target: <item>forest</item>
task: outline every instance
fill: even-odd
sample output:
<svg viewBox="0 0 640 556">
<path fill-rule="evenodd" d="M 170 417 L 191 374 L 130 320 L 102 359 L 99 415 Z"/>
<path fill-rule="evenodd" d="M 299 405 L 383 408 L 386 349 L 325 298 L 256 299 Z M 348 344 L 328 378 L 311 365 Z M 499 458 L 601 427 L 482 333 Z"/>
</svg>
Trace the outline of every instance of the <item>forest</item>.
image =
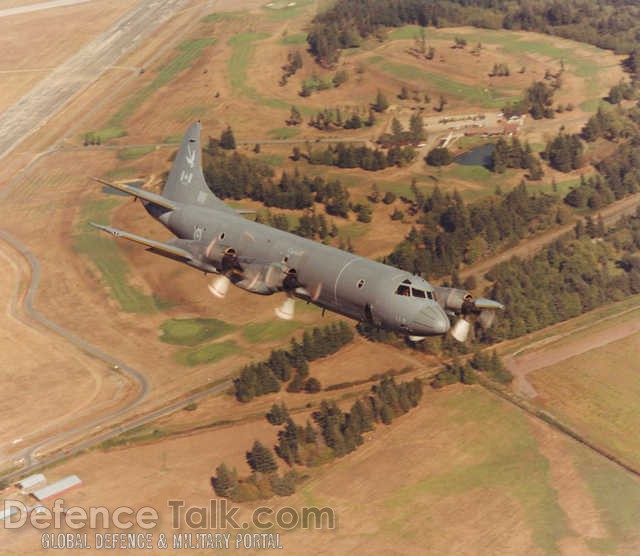
<svg viewBox="0 0 640 556">
<path fill-rule="evenodd" d="M 491 329 L 485 330 L 483 340 L 490 342 L 516 337 L 576 316 L 609 302 L 618 301 L 629 295 L 640 293 L 640 257 L 636 254 L 640 248 L 640 209 L 634 215 L 623 218 L 607 231 L 602 220 L 587 219 L 586 223 L 578 222 L 573 233 L 551 244 L 530 259 L 513 258 L 494 267 L 487 276 L 493 283 L 486 293 L 490 297 L 501 300 L 506 306 L 504 313 Z"/>
<path fill-rule="evenodd" d="M 427 198 L 416 190 L 415 209 L 423 213 L 419 220 L 421 227 L 412 229 L 403 242 L 399 244 L 387 258 L 388 263 L 408 271 L 431 277 L 437 277 L 450 274 L 462 263 L 470 264 L 489 253 L 499 249 L 505 242 L 516 241 L 556 223 L 559 218 L 556 199 L 550 195 L 529 193 L 524 182 L 508 193 L 485 199 L 466 205 L 458 192 L 444 194 L 437 186 Z"/>
</svg>

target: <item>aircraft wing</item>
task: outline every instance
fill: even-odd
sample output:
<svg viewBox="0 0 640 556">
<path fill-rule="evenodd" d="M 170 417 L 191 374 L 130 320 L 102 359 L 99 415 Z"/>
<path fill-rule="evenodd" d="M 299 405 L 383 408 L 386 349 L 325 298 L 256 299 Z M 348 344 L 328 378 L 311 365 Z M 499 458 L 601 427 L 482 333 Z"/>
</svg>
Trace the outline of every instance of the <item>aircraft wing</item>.
<svg viewBox="0 0 640 556">
<path fill-rule="evenodd" d="M 160 242 L 134 234 L 113 228 L 108 226 L 104 226 L 96 223 L 90 222 L 90 225 L 98 229 L 111 234 L 117 238 L 121 237 L 128 240 L 148 247 L 163 254 L 187 260 L 193 260 L 193 255 L 188 251 L 179 247 L 165 243 Z"/>
<path fill-rule="evenodd" d="M 115 184 L 95 177 L 90 178 L 97 182 L 107 186 L 152 203 L 171 210 L 174 210 L 179 207 L 172 201 L 160 195 L 132 186 L 125 184 Z"/>
</svg>

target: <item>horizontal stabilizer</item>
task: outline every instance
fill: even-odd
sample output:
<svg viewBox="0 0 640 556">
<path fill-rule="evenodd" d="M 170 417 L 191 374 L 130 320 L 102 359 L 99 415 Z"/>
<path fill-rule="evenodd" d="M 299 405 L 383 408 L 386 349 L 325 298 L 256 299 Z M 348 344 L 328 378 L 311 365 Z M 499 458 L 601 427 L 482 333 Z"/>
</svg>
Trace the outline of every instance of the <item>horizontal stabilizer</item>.
<svg viewBox="0 0 640 556">
<path fill-rule="evenodd" d="M 160 242 L 134 234 L 106 226 L 101 225 L 96 223 L 90 222 L 90 225 L 96 228 L 111 234 L 117 238 L 123 238 L 128 240 L 148 247 L 152 249 L 171 256 L 181 258 L 187 260 L 193 260 L 193 255 L 188 251 L 176 246 Z"/>
<path fill-rule="evenodd" d="M 115 184 L 95 177 L 90 178 L 97 182 L 112 188 L 152 203 L 159 206 L 172 210 L 177 209 L 177 204 L 162 196 L 136 187 L 125 184 Z"/>
</svg>

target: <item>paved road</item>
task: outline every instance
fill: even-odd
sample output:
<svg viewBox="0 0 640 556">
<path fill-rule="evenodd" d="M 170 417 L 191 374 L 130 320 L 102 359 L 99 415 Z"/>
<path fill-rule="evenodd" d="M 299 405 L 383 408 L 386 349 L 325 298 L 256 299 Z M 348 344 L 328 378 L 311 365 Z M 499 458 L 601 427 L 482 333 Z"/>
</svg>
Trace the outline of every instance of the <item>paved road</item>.
<svg viewBox="0 0 640 556">
<path fill-rule="evenodd" d="M 142 0 L 107 30 L 55 69 L 13 105 L 0 114 L 0 160 L 19 145 L 22 140 L 42 126 L 74 96 L 92 83 L 105 71 L 119 60 L 123 55 L 136 47 L 156 29 L 191 0 Z"/>
</svg>

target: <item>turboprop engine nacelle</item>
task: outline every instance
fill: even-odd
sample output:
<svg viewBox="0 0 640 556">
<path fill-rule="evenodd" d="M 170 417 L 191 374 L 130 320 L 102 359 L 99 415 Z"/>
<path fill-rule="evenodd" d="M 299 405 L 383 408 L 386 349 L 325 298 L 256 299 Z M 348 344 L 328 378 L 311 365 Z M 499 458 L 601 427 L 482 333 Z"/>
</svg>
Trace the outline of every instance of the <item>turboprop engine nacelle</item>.
<svg viewBox="0 0 640 556">
<path fill-rule="evenodd" d="M 434 287 L 437 301 L 448 314 L 460 315 L 460 317 L 452 328 L 451 333 L 453 337 L 459 341 L 463 342 L 467 339 L 471 326 L 470 322 L 465 317 L 471 315 L 475 315 L 480 325 L 484 328 L 489 328 L 492 324 L 495 317 L 496 311 L 504 309 L 503 305 L 496 301 L 484 298 L 475 299 L 468 291 L 454 288 L 442 287 Z"/>
<path fill-rule="evenodd" d="M 452 312 L 456 314 L 472 312 L 474 307 L 473 298 L 469 291 L 454 288 L 434 286 L 437 301 L 445 311 Z"/>
</svg>

